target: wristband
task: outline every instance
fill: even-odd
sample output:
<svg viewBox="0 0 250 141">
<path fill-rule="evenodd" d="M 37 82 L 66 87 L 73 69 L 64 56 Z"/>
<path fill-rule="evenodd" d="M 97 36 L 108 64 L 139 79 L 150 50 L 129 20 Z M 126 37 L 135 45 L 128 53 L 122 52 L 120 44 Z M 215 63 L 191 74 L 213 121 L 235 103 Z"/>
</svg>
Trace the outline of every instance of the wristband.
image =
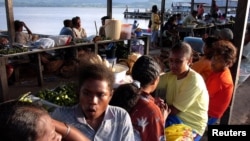
<svg viewBox="0 0 250 141">
<path fill-rule="evenodd" d="M 69 135 L 71 129 L 69 125 L 65 123 L 64 123 L 67 128 L 66 134 L 62 137 L 65 138 Z"/>
</svg>

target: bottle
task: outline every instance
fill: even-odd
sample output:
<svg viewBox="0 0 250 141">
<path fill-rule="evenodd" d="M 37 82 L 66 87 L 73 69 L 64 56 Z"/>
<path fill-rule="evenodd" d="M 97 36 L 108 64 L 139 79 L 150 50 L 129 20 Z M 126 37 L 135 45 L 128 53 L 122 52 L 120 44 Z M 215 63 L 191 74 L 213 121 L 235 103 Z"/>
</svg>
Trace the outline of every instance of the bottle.
<svg viewBox="0 0 250 141">
<path fill-rule="evenodd" d="M 102 60 L 104 65 L 109 68 L 110 67 L 109 63 L 105 54 L 103 54 L 102 56 L 101 54 Z"/>
</svg>

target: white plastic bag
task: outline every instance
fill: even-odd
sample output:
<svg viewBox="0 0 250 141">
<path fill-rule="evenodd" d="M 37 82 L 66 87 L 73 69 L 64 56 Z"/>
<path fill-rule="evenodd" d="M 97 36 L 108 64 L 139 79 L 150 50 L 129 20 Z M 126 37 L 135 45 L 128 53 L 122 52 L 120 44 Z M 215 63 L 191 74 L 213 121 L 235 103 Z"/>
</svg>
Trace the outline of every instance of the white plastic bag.
<svg viewBox="0 0 250 141">
<path fill-rule="evenodd" d="M 71 42 L 72 38 L 70 35 L 52 35 L 54 36 L 49 36 L 49 38 L 53 39 L 55 43 L 55 46 L 58 46 L 67 45 Z"/>
<path fill-rule="evenodd" d="M 42 38 L 38 39 L 37 41 L 35 41 L 34 45 L 38 48 L 43 48 L 43 49 L 47 48 L 51 48 L 55 46 L 55 43 L 53 39 L 47 38 Z"/>
</svg>

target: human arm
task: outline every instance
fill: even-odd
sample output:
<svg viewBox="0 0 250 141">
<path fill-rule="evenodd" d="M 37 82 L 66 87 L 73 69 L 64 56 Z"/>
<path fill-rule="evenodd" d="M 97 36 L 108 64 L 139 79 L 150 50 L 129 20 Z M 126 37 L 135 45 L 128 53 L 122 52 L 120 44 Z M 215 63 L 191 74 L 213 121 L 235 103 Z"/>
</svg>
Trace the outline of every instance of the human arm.
<svg viewBox="0 0 250 141">
<path fill-rule="evenodd" d="M 67 125 L 64 123 L 53 119 L 53 123 L 55 126 L 57 134 L 58 133 L 62 135 L 63 139 L 63 140 L 68 141 L 90 141 L 90 139 L 89 139 L 82 133 L 77 129 L 74 127 L 69 125 L 65 126 Z"/>
<path fill-rule="evenodd" d="M 84 28 L 82 28 L 82 38 L 86 38 L 87 36 L 87 34 Z"/>
<path fill-rule="evenodd" d="M 169 106 L 164 102 L 164 100 L 158 97 L 156 98 L 155 99 L 155 104 L 158 105 L 158 106 L 160 109 L 164 118 L 164 122 L 166 120 L 168 116 L 171 112 L 171 110 Z"/>
<path fill-rule="evenodd" d="M 29 29 L 27 25 L 23 22 L 23 25 L 26 30 L 27 30 L 28 34 L 32 34 L 31 30 Z"/>
<path fill-rule="evenodd" d="M 170 111 L 170 115 L 176 115 L 181 111 L 179 110 L 174 106 L 172 105 L 167 107 L 169 108 L 171 112 Z"/>
</svg>

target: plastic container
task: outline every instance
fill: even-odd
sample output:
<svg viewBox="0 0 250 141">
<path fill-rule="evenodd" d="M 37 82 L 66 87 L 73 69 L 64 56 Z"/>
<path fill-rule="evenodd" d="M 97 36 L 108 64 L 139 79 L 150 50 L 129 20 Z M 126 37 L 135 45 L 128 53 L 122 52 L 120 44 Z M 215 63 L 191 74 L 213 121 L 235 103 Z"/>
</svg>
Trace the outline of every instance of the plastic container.
<svg viewBox="0 0 250 141">
<path fill-rule="evenodd" d="M 142 35 L 142 31 L 135 31 L 136 37 L 141 37 Z"/>
<path fill-rule="evenodd" d="M 130 24 L 122 24 L 121 28 L 120 39 L 131 39 L 132 27 L 134 25 Z"/>
<path fill-rule="evenodd" d="M 110 64 L 111 67 L 113 63 L 116 64 L 117 60 L 117 58 L 107 58 L 107 60 Z"/>
<path fill-rule="evenodd" d="M 118 40 L 120 39 L 121 27 L 121 22 L 120 20 L 110 19 L 106 19 L 105 22 L 105 30 L 106 38 L 108 38 L 112 40 Z"/>
<path fill-rule="evenodd" d="M 125 79 L 126 73 L 129 69 L 127 66 L 119 64 L 115 64 L 114 67 L 114 73 L 115 79 L 115 83 L 118 83 Z"/>
</svg>

